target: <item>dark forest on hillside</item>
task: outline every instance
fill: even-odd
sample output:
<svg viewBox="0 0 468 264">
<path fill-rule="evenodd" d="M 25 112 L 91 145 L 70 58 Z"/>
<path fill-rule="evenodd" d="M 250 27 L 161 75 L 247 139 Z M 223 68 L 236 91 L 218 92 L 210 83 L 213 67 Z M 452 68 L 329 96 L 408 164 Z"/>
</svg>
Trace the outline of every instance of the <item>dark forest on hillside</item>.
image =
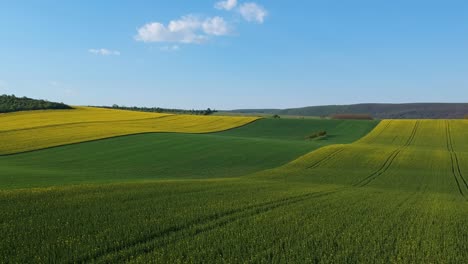
<svg viewBox="0 0 468 264">
<path fill-rule="evenodd" d="M 17 97 L 14 95 L 0 95 L 0 113 L 4 113 L 20 111 L 31 110 L 59 109 L 72 109 L 72 107 L 62 103 L 50 102 L 46 100 L 40 100 L 24 97 Z"/>
</svg>

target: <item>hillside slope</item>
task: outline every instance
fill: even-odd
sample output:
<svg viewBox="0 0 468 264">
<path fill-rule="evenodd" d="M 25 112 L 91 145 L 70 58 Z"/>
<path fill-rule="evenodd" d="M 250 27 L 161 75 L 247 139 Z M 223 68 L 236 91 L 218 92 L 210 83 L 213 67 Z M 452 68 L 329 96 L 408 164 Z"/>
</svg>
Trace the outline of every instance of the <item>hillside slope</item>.
<svg viewBox="0 0 468 264">
<path fill-rule="evenodd" d="M 458 198 L 468 198 L 468 168 L 467 164 L 468 156 L 468 122 L 464 120 L 383 120 L 373 131 L 354 143 L 345 145 L 339 144 L 325 147 L 310 153 L 282 167 L 263 173 L 261 177 L 283 177 L 287 174 L 289 179 L 306 177 L 310 181 L 322 184 L 338 184 L 359 187 L 370 186 L 378 188 L 417 191 L 424 185 L 425 190 L 451 194 Z"/>
<path fill-rule="evenodd" d="M 326 145 L 341 143 L 350 143 L 365 135 L 377 125 L 378 121 L 328 120 L 261 119 L 245 126 L 222 132 L 204 134 L 154 133 L 113 138 L 65 146 L 8 156 L 0 157 L 0 188 L 18 188 L 70 184 L 165 179 L 190 179 L 236 177 L 280 166 L 308 152 Z M 320 130 L 327 130 L 328 137 L 313 140 L 305 140 L 305 136 Z"/>
</svg>

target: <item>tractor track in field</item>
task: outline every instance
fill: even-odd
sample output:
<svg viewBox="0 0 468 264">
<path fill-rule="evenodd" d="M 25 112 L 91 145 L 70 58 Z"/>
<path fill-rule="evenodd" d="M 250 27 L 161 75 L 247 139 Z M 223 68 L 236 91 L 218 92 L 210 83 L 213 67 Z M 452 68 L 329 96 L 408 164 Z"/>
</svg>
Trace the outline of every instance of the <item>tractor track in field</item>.
<svg viewBox="0 0 468 264">
<path fill-rule="evenodd" d="M 462 173 L 460 168 L 458 156 L 453 147 L 453 139 L 451 134 L 451 130 L 449 121 L 446 121 L 446 139 L 447 149 L 450 155 L 451 163 L 451 171 L 456 183 L 459 193 L 466 199 L 467 199 L 466 195 L 464 194 L 468 192 L 468 184 Z"/>
<path fill-rule="evenodd" d="M 365 178 L 353 185 L 354 186 L 359 187 L 363 187 L 367 185 L 377 178 L 378 177 L 385 173 L 391 166 L 400 153 L 410 145 L 414 140 L 416 134 L 419 127 L 420 121 L 418 120 L 415 124 L 411 133 L 404 145 L 396 149 L 390 154 L 380 168 Z"/>
<path fill-rule="evenodd" d="M 314 192 L 263 203 L 256 204 L 241 208 L 235 209 L 219 214 L 212 215 L 189 222 L 181 226 L 173 226 L 152 234 L 142 237 L 127 244 L 104 249 L 90 256 L 75 259 L 70 263 L 79 263 L 98 262 L 115 263 L 124 262 L 129 259 L 129 255 L 140 254 L 145 254 L 149 253 L 158 247 L 162 247 L 179 241 L 189 236 L 192 237 L 218 228 L 234 222 L 268 212 L 275 209 L 289 205 L 298 203 L 312 198 L 316 198 L 326 196 L 338 192 L 340 189 L 333 189 L 335 190 Z M 189 234 L 179 234 L 185 231 Z"/>
<path fill-rule="evenodd" d="M 340 148 L 340 149 L 334 151 L 328 155 L 312 164 L 313 165 L 308 166 L 307 169 L 312 169 L 316 168 L 326 161 L 330 160 L 337 155 L 343 151 L 344 151 L 344 148 Z"/>
</svg>

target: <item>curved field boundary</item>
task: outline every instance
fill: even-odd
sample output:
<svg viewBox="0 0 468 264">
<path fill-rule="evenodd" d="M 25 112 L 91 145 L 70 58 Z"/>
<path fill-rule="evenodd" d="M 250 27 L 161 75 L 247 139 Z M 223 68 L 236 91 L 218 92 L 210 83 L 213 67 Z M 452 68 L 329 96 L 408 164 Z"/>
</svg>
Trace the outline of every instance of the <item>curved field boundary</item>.
<svg viewBox="0 0 468 264">
<path fill-rule="evenodd" d="M 337 156 L 345 150 L 347 145 L 357 144 L 374 133 L 382 133 L 378 131 L 381 126 L 385 128 L 389 126 L 388 121 L 387 124 L 383 124 L 380 122 L 364 135 L 362 137 L 358 138 L 351 142 L 347 143 L 338 143 L 327 145 L 322 146 L 312 151 L 301 156 L 282 166 L 276 169 L 291 167 L 299 166 L 305 169 L 315 169 L 319 167 L 325 163 L 331 160 Z M 321 152 L 331 148 L 338 148 L 326 154 Z M 311 165 L 309 160 L 317 156 L 320 158 L 318 160 L 314 160 Z M 305 163 L 310 163 L 310 165 L 306 165 Z"/>
<path fill-rule="evenodd" d="M 4 114 L 0 114 L 0 131 L 10 131 L 20 129 L 42 127 L 52 125 L 63 125 L 76 123 L 93 122 L 97 122 L 134 120 L 138 120 L 163 116 L 169 116 L 174 114 L 156 113 L 151 113 L 99 108 L 87 107 L 75 107 L 74 109 L 68 110 L 41 110 L 35 111 L 17 112 Z"/>
<path fill-rule="evenodd" d="M 240 127 L 246 126 L 257 121 L 262 118 L 257 119 L 236 127 L 232 127 L 225 130 L 216 131 L 212 132 L 200 133 L 176 132 L 141 132 L 129 134 L 125 134 L 106 137 L 101 138 L 82 141 L 57 145 L 29 150 L 18 152 L 4 154 L 0 154 L 0 157 L 4 157 L 28 153 L 45 150 L 49 149 L 60 148 L 60 147 L 76 145 L 86 143 L 93 142 L 110 139 L 115 138 L 128 137 L 138 135 L 152 134 L 163 133 L 161 134 L 168 133 L 191 134 L 213 134 L 231 130 L 236 129 Z M 149 118 L 152 119 L 159 119 L 170 116 L 163 116 L 158 118 Z M 102 123 L 100 122 L 91 122 L 94 123 Z M 146 120 L 148 119 L 143 119 Z M 112 122 L 114 121 L 109 121 Z"/>
<path fill-rule="evenodd" d="M 387 158 L 379 169 L 360 181 L 355 184 L 354 185 L 354 186 L 363 187 L 367 185 L 378 177 L 385 173 L 391 166 L 399 154 L 413 142 L 419 126 L 420 122 L 420 120 L 416 121 L 412 131 L 410 135 L 404 145 L 394 150 Z"/>
<path fill-rule="evenodd" d="M 19 127 L 12 131 L 4 131 L 0 132 L 0 155 L 8 155 L 27 152 L 54 147 L 98 140 L 121 136 L 148 133 L 174 132 L 175 133 L 189 133 L 198 134 L 225 131 L 249 124 L 259 119 L 256 117 L 233 117 L 211 116 L 168 115 L 167 115 L 155 116 L 151 118 L 133 120 L 103 121 L 75 122 L 64 124 L 53 124 L 30 128 L 23 128 Z"/>
<path fill-rule="evenodd" d="M 468 193 L 468 184 L 463 175 L 460 168 L 459 161 L 457 154 L 454 150 L 453 145 L 453 139 L 451 133 L 451 129 L 449 121 L 446 121 L 446 139 L 447 149 L 449 153 L 451 161 L 451 171 L 457 186 L 459 192 L 466 200 L 467 198 L 465 193 Z"/>
<path fill-rule="evenodd" d="M 4 157 L 17 155 L 35 152 L 45 150 L 58 148 L 68 146 L 78 145 L 81 144 L 95 142 L 109 139 L 118 138 L 128 137 L 132 136 L 149 134 L 164 133 L 177 133 L 175 132 L 143 132 L 139 133 L 127 134 L 111 136 L 103 138 L 94 139 L 76 142 L 70 143 L 66 143 L 58 145 L 49 146 L 49 147 L 38 148 L 30 150 L 4 154 L 0 154 L 0 157 Z M 183 133 L 186 134 L 190 134 L 188 133 Z"/>
</svg>

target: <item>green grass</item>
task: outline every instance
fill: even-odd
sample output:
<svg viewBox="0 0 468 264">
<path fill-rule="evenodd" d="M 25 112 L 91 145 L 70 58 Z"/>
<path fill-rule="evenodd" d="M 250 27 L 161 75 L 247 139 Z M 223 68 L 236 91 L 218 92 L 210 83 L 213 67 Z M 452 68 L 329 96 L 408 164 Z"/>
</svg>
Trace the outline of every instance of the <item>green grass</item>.
<svg viewBox="0 0 468 264">
<path fill-rule="evenodd" d="M 128 183 L 63 186 L 6 190 L 0 191 L 0 234 L 0 262 L 22 263 L 26 262 L 165 263 L 465 263 L 468 258 L 468 187 L 464 183 L 468 178 L 468 121 L 382 121 L 369 135 L 349 145 L 338 144 L 319 149 L 282 166 L 254 173 L 243 177 L 182 180 L 165 180 Z M 235 136 L 227 132 L 210 136 L 229 139 L 250 139 L 249 134 L 258 135 L 257 140 L 307 144 L 299 137 L 307 130 L 278 128 L 276 138 L 266 124 L 253 129 L 246 126 Z"/>
<path fill-rule="evenodd" d="M 0 157 L 0 188 L 17 188 L 86 183 L 94 182 L 98 183 L 155 179 L 221 178 L 226 177 L 236 177 L 279 166 L 322 146 L 330 144 L 354 141 L 372 129 L 378 122 L 322 120 L 281 120 L 263 119 L 243 127 L 219 133 L 205 134 L 187 134 L 161 133 L 127 136 L 65 146 L 15 155 Z M 304 136 L 320 130 L 329 130 L 329 137 L 323 140 L 305 141 Z"/>
</svg>

